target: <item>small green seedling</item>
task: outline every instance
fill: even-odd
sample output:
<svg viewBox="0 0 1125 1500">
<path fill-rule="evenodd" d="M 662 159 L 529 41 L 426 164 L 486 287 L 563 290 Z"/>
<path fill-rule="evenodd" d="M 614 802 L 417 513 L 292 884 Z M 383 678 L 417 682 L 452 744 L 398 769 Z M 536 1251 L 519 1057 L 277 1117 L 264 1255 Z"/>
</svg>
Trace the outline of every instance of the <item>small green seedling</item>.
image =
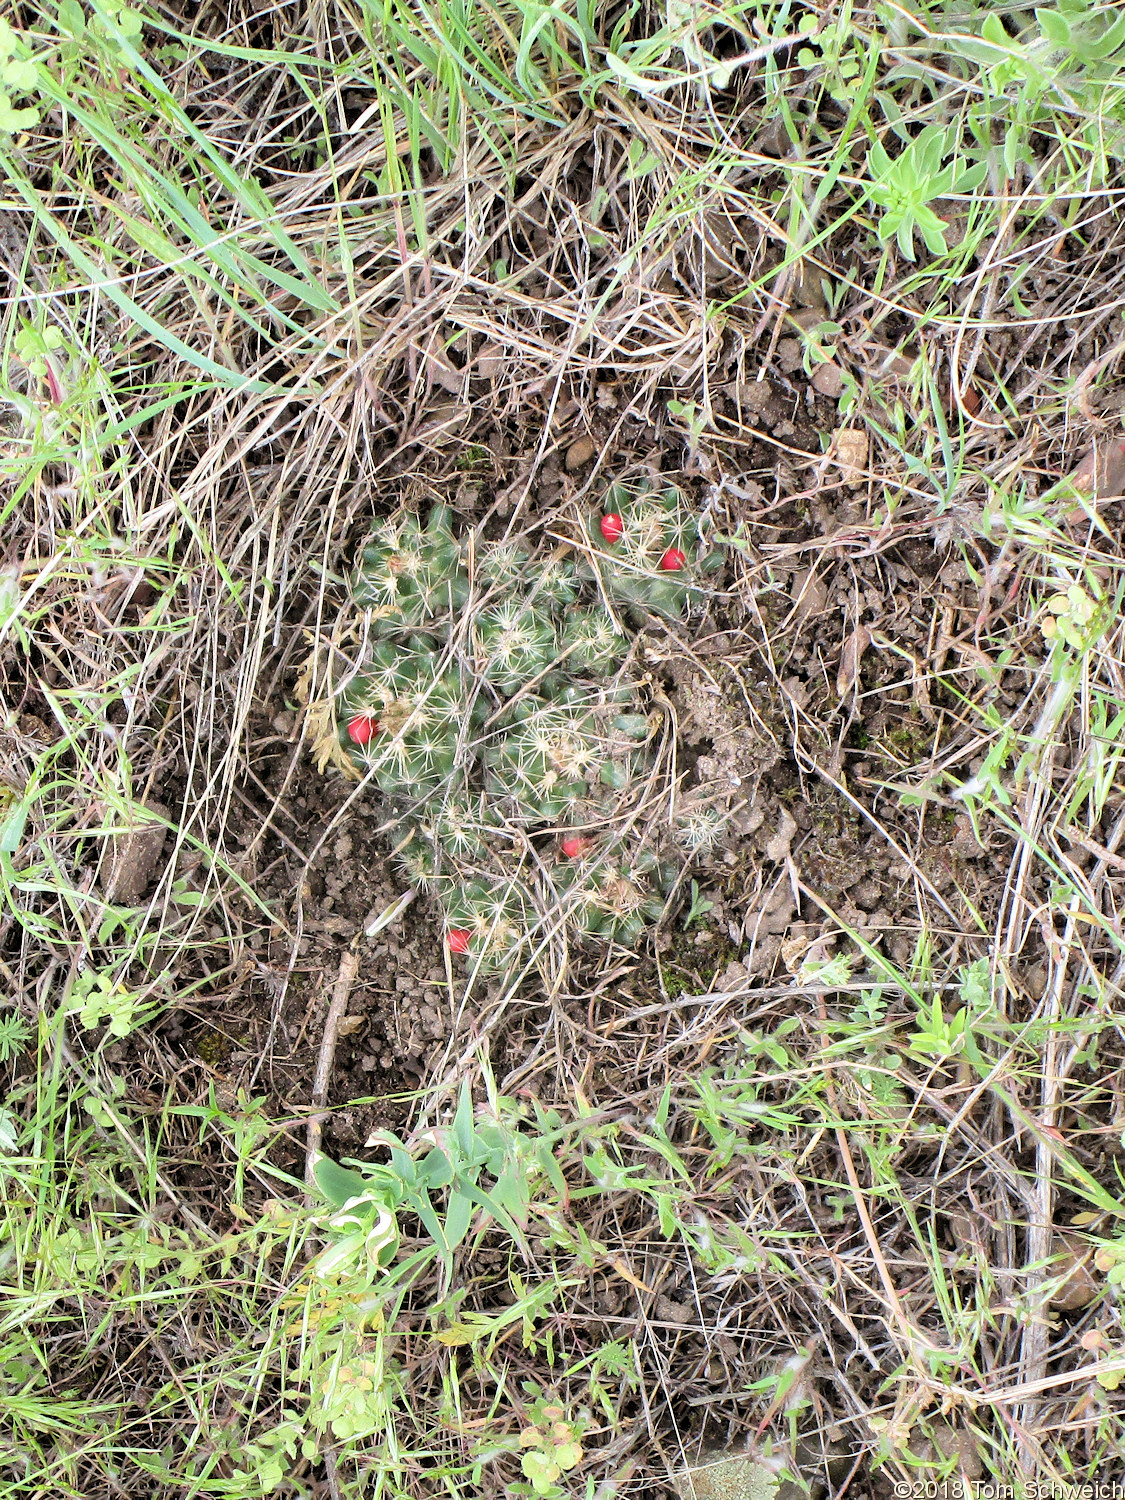
<svg viewBox="0 0 1125 1500">
<path fill-rule="evenodd" d="M 26 44 L 5 20 L 0 20 L 0 132 L 13 133 L 33 128 L 39 121 L 40 111 L 32 106 L 16 106 L 12 97 L 36 92 L 38 88 L 38 69 L 30 57 Z"/>
<path fill-rule="evenodd" d="M 950 132 L 935 124 L 927 126 L 893 160 L 881 144 L 874 143 L 867 157 L 870 180 L 866 185 L 867 197 L 883 211 L 876 231 L 883 242 L 896 237 L 901 254 L 909 261 L 915 260 L 914 236 L 920 234 L 931 254 L 946 254 L 945 223 L 929 204 L 952 193 L 967 193 L 982 182 L 988 170 L 984 163 L 966 168 L 955 163 L 944 164 L 951 151 Z"/>
<path fill-rule="evenodd" d="M 1099 625 L 1103 624 L 1100 618 L 1105 612 L 1104 605 L 1079 583 L 1071 582 L 1065 590 L 1049 597 L 1046 602 L 1046 614 L 1040 627 L 1045 639 L 1052 642 L 1058 640 L 1075 651 L 1085 651 L 1100 634 Z"/>
<path fill-rule="evenodd" d="M 5 1064 L 24 1052 L 30 1037 L 30 1027 L 14 1009 L 0 1016 L 0 1064 Z"/>
<path fill-rule="evenodd" d="M 942 1061 L 962 1054 L 969 1062 L 984 1064 L 984 1058 L 979 1043 L 985 1025 L 994 1013 L 990 967 L 987 959 L 979 959 L 959 971 L 959 997 L 962 1003 L 950 1019 L 946 1019 L 939 996 L 935 994 L 929 1006 L 920 1006 L 917 1013 L 919 1029 L 909 1035 L 910 1049 L 915 1055 Z"/>
<path fill-rule="evenodd" d="M 94 1029 L 105 1020 L 111 1035 L 120 1038 L 128 1036 L 145 1019 L 140 1011 L 136 995 L 119 982 L 102 973 L 87 969 L 76 978 L 72 993 L 72 1010 L 76 1011 L 84 1030 Z"/>
<path fill-rule="evenodd" d="M 705 899 L 701 895 L 697 881 L 691 880 L 691 903 L 690 908 L 684 920 L 684 929 L 688 929 L 694 921 L 698 921 L 701 925 L 705 916 L 714 907 L 714 903 Z"/>
<path fill-rule="evenodd" d="M 562 1407 L 539 1400 L 532 1404 L 528 1414 L 535 1420 L 520 1432 L 520 1444 L 522 1449 L 521 1468 L 535 1495 L 545 1497 L 557 1494 L 556 1482 L 562 1474 L 576 1468 L 584 1456 L 581 1441 L 582 1423 L 568 1419 Z"/>
<path fill-rule="evenodd" d="M 432 1131 L 421 1141 L 426 1150 L 412 1149 L 390 1131 L 380 1132 L 377 1139 L 390 1153 L 387 1163 L 353 1162 L 343 1165 L 321 1156 L 314 1167 L 316 1184 L 333 1209 L 324 1224 L 337 1238 L 312 1264 L 315 1276 L 331 1283 L 353 1278 L 372 1282 L 394 1258 L 399 1242 L 398 1220 L 406 1213 L 418 1218 L 450 1277 L 453 1269 L 452 1254 L 474 1232 L 495 1221 L 516 1245 L 525 1246 L 525 1228 L 533 1209 L 533 1197 L 550 1206 L 567 1197 L 567 1186 L 547 1138 L 522 1130 L 506 1115 L 478 1116 L 466 1081 L 450 1125 Z"/>
<path fill-rule="evenodd" d="M 376 1360 L 359 1357 L 331 1369 L 319 1385 L 323 1403 L 321 1409 L 312 1413 L 315 1425 L 329 1427 L 334 1437 L 341 1442 L 373 1435 L 385 1419 L 385 1401 L 382 1390 L 382 1372 Z"/>
</svg>

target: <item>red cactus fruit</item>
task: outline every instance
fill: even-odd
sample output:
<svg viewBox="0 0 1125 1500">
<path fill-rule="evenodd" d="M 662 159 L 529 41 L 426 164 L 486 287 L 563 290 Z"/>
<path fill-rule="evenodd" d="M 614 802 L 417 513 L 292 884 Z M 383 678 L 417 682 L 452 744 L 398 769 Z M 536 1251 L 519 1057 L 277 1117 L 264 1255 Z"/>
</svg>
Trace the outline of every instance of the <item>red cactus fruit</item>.
<svg viewBox="0 0 1125 1500">
<path fill-rule="evenodd" d="M 686 554 L 681 550 L 673 546 L 668 548 L 661 558 L 659 564 L 659 568 L 664 571 L 674 571 L 682 569 L 686 562 Z"/>
<path fill-rule="evenodd" d="M 455 953 L 466 953 L 469 949 L 472 933 L 466 929 L 451 929 L 447 934 L 447 944 L 450 950 Z"/>
<path fill-rule="evenodd" d="M 621 515 L 610 513 L 602 516 L 600 523 L 601 532 L 606 542 L 611 545 L 617 542 L 623 534 L 624 524 Z"/>
<path fill-rule="evenodd" d="M 353 717 L 347 725 L 347 735 L 357 746 L 365 747 L 379 730 L 381 726 L 372 714 L 361 713 Z"/>
<path fill-rule="evenodd" d="M 561 840 L 561 850 L 566 859 L 574 859 L 579 857 L 587 851 L 592 845 L 592 839 L 583 835 L 569 834 Z"/>
</svg>

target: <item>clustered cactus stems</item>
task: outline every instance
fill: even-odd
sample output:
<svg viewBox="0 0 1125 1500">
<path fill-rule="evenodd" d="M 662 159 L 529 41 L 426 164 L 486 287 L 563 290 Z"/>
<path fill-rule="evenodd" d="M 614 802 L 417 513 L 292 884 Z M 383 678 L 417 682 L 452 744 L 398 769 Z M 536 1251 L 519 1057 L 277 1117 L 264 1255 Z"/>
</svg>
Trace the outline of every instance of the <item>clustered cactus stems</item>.
<svg viewBox="0 0 1125 1500">
<path fill-rule="evenodd" d="M 629 668 L 634 643 L 627 621 L 680 620 L 721 558 L 707 553 L 682 492 L 643 482 L 613 486 L 576 545 L 545 555 L 520 541 L 457 540 L 449 508 L 436 505 L 424 523 L 412 516 L 381 526 L 361 554 L 351 587 L 370 646 L 366 658 L 338 695 L 335 708 L 341 752 L 386 795 L 399 824 L 394 856 L 407 880 L 436 896 L 445 912 L 447 947 L 485 970 L 505 967 L 547 941 L 562 922 L 576 933 L 632 943 L 660 915 L 681 865 L 663 863 L 624 833 L 652 772 L 658 720 L 649 715 Z"/>
<path fill-rule="evenodd" d="M 649 851 L 636 851 L 630 859 L 620 846 L 612 858 L 601 857 L 594 849 L 583 851 L 557 870 L 556 881 L 560 890 L 571 892 L 574 924 L 585 934 L 632 944 L 662 914 L 664 903 L 661 895 L 674 883 L 678 868 L 673 865 L 662 866 Z"/>
<path fill-rule="evenodd" d="M 422 629 L 462 607 L 468 598 L 468 585 L 460 565 L 459 546 L 451 532 L 449 508 L 435 507 L 424 530 L 414 515 L 381 527 L 364 550 L 353 584 L 354 602 L 370 612 L 372 624 L 377 634 L 390 634 L 401 629 Z"/>
<path fill-rule="evenodd" d="M 610 599 L 627 607 L 635 622 L 643 625 L 649 612 L 671 621 L 680 619 L 688 602 L 702 597 L 699 581 L 722 566 L 723 554 L 709 551 L 701 543 L 697 519 L 688 514 L 680 491 L 672 485 L 660 489 L 646 480 L 632 485 L 615 484 L 605 493 L 602 516 L 591 518 L 589 533 L 591 550 L 588 567 Z"/>
</svg>

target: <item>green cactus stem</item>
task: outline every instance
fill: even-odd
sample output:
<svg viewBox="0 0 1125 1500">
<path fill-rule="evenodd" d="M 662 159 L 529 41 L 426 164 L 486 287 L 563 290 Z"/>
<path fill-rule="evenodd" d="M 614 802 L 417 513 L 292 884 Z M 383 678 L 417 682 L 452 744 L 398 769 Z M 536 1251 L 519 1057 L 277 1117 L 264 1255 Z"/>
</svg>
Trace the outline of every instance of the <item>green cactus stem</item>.
<svg viewBox="0 0 1125 1500">
<path fill-rule="evenodd" d="M 508 967 L 526 947 L 534 922 L 534 902 L 520 881 L 515 878 L 500 881 L 477 878 L 456 885 L 445 900 L 446 929 L 468 934 L 467 947 L 459 948 L 472 963 L 485 973 Z"/>
<path fill-rule="evenodd" d="M 643 479 L 633 483 L 612 485 L 604 497 L 602 515 L 591 516 L 586 530 L 590 551 L 587 569 L 610 598 L 629 607 L 635 622 L 643 624 L 648 613 L 670 620 L 680 620 L 689 604 L 705 598 L 704 580 L 722 565 L 723 556 L 706 548 L 696 517 L 691 513 L 681 492 L 672 485 L 659 489 L 650 481 Z M 603 527 L 604 518 L 613 518 L 613 526 Z"/>
</svg>

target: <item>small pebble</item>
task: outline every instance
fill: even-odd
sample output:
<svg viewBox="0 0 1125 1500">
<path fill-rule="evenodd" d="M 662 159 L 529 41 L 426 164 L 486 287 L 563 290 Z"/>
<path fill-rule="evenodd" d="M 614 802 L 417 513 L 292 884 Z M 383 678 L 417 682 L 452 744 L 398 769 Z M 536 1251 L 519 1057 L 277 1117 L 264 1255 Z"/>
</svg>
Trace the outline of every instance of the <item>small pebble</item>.
<svg viewBox="0 0 1125 1500">
<path fill-rule="evenodd" d="M 565 467 L 568 472 L 573 472 L 591 460 L 597 452 L 596 443 L 588 436 L 584 436 L 575 440 L 568 448 L 565 457 Z"/>
<path fill-rule="evenodd" d="M 860 486 L 864 481 L 864 474 L 868 461 L 868 437 L 866 432 L 853 428 L 840 428 L 834 434 L 834 456 L 844 482 L 852 486 Z"/>
<path fill-rule="evenodd" d="M 832 360 L 817 366 L 811 377 L 811 384 L 818 393 L 833 399 L 838 398 L 842 394 L 844 387 L 844 380 L 843 373 L 839 366 Z"/>
</svg>

